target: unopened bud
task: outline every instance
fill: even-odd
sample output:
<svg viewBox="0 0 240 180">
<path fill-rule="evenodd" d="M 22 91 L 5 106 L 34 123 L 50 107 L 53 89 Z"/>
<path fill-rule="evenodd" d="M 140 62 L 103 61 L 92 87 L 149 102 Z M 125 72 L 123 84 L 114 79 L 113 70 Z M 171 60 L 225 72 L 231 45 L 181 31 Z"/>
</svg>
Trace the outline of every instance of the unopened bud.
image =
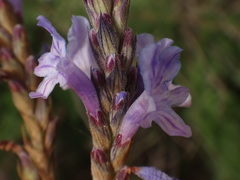
<svg viewBox="0 0 240 180">
<path fill-rule="evenodd" d="M 131 172 L 129 168 L 127 167 L 122 168 L 119 172 L 118 170 L 116 177 L 115 178 L 115 180 L 130 180 L 130 176 Z"/>
<path fill-rule="evenodd" d="M 122 34 L 126 28 L 128 19 L 128 15 L 130 3 L 130 0 L 115 0 L 114 3 L 113 12 L 113 16 L 116 28 L 119 33 Z"/>
<path fill-rule="evenodd" d="M 47 125 L 47 126 L 44 138 L 44 147 L 46 151 L 47 152 L 51 154 L 53 150 L 53 146 L 56 135 L 57 123 L 57 118 L 53 119 L 49 120 L 48 118 L 49 121 Z"/>
<path fill-rule="evenodd" d="M 24 65 L 25 69 L 25 71 L 27 74 L 27 78 L 26 82 L 28 87 L 29 87 L 29 91 L 36 91 L 37 88 L 39 84 L 39 78 L 35 75 L 33 74 L 34 70 L 37 65 L 36 60 L 33 55 L 32 57 L 32 55 L 28 57 Z"/>
<path fill-rule="evenodd" d="M 13 33 L 13 28 L 17 23 L 17 19 L 15 14 L 14 12 L 13 14 L 14 10 L 10 3 L 7 2 L 9 1 L 4 0 L 0 0 L 0 26 L 2 26 L 8 33 L 12 35 Z"/>
<path fill-rule="evenodd" d="M 94 83 L 96 87 L 100 88 L 104 88 L 104 87 L 106 84 L 105 80 L 105 76 L 103 72 L 100 70 L 96 68 L 95 68 L 91 70 L 91 79 Z"/>
<path fill-rule="evenodd" d="M 107 149 L 110 147 L 111 135 L 110 131 L 109 126 L 105 118 L 103 113 L 101 111 L 97 111 L 95 115 L 91 114 L 88 114 L 89 118 L 90 125 L 90 129 L 93 139 L 93 145 L 94 147 Z"/>
<path fill-rule="evenodd" d="M 94 50 L 93 53 L 98 64 L 100 68 L 104 71 L 105 69 L 105 58 L 102 50 L 98 41 L 98 39 L 96 31 L 92 29 L 90 32 L 90 39 L 93 50 Z"/>
<path fill-rule="evenodd" d="M 36 120 L 41 127 L 42 129 L 46 129 L 48 125 L 50 112 L 51 110 L 51 104 L 49 103 L 50 101 L 42 99 L 43 98 L 38 98 L 37 100 L 36 98 L 35 114 Z"/>
<path fill-rule="evenodd" d="M 10 74 L 11 74 L 12 78 L 19 80 L 23 80 L 24 78 L 24 72 L 23 68 L 19 62 L 15 60 L 12 54 L 9 50 L 5 48 L 1 48 L 0 51 L 0 56 L 1 64 L 3 69 Z"/>
<path fill-rule="evenodd" d="M 105 76 L 109 77 L 108 76 L 113 70 L 115 66 L 117 56 L 114 54 L 109 55 L 106 59 L 106 69 L 105 73 L 108 74 Z"/>
<path fill-rule="evenodd" d="M 98 41 L 100 46 L 103 51 L 103 53 L 105 56 L 106 57 L 110 55 L 110 54 L 114 54 L 117 52 L 118 48 L 118 41 L 116 33 L 114 29 L 114 27 L 112 23 L 111 17 L 107 14 L 101 14 L 100 17 L 100 25 L 97 36 L 98 37 Z"/>
<path fill-rule="evenodd" d="M 93 149 L 91 153 L 91 159 L 98 162 L 100 164 L 105 164 L 107 162 L 107 158 L 106 153 L 99 149 Z"/>
<path fill-rule="evenodd" d="M 110 123 L 113 134 L 114 137 L 117 133 L 119 129 L 123 118 L 126 113 L 129 102 L 128 101 L 128 95 L 125 91 L 121 91 L 123 92 L 118 93 L 115 95 L 114 95 L 111 109 L 110 116 Z"/>
<path fill-rule="evenodd" d="M 113 99 L 112 110 L 114 111 L 118 111 L 122 109 L 125 105 L 127 102 L 127 93 L 124 91 L 121 92 L 116 94 Z"/>
<path fill-rule="evenodd" d="M 116 137 L 111 150 L 110 157 L 113 167 L 115 171 L 116 172 L 120 170 L 123 166 L 127 157 L 127 155 L 130 149 L 131 143 L 132 142 L 131 140 L 126 142 L 122 144 L 122 134 L 121 136 L 120 134 Z"/>
<path fill-rule="evenodd" d="M 110 56 L 108 61 L 109 71 L 107 71 L 105 72 L 106 78 L 107 87 L 113 98 L 113 95 L 122 91 L 124 91 L 126 86 L 127 80 L 126 74 L 124 69 L 123 69 L 121 60 L 120 60 L 118 55 L 113 55 L 112 57 Z M 114 61 L 114 65 L 113 63 Z"/>
<path fill-rule="evenodd" d="M 9 48 L 11 47 L 11 40 L 10 36 L 4 29 L 0 27 L 0 47 L 4 47 Z"/>
<path fill-rule="evenodd" d="M 87 12 L 91 20 L 92 24 L 94 28 L 94 29 L 98 29 L 99 25 L 97 19 L 98 16 L 102 13 L 111 14 L 112 8 L 112 0 L 84 0 L 84 3 L 87 10 Z"/>
<path fill-rule="evenodd" d="M 133 33 L 131 29 L 130 28 L 128 29 L 124 32 L 124 36 L 122 48 L 121 53 L 121 58 L 123 62 L 124 69 L 127 71 L 129 70 L 132 65 L 134 56 L 135 56 L 136 44 L 136 37 Z"/>
<path fill-rule="evenodd" d="M 109 158 L 106 153 L 105 150 L 98 148 L 96 148 L 94 147 L 91 153 L 91 169 L 93 176 L 98 178 L 96 179 L 113 179 L 113 170 L 111 164 L 110 162 L 109 164 Z"/>
<path fill-rule="evenodd" d="M 30 55 L 28 42 L 25 30 L 22 25 L 17 25 L 14 27 L 13 34 L 13 51 L 16 56 L 21 63 L 24 65 L 27 59 Z"/>
<path fill-rule="evenodd" d="M 89 17 L 92 25 L 94 28 L 95 29 L 96 29 L 100 26 L 97 24 L 98 20 L 97 22 L 98 13 L 96 11 L 95 7 L 93 3 L 93 0 L 84 0 L 84 3 Z"/>
</svg>

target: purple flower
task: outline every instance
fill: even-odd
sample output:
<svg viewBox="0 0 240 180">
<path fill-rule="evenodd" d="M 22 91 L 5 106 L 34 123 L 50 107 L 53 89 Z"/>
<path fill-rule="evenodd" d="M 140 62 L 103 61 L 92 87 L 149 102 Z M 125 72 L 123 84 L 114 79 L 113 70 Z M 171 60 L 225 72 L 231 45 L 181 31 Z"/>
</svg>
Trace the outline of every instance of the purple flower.
<svg viewBox="0 0 240 180">
<path fill-rule="evenodd" d="M 61 87 L 70 87 L 79 95 L 83 102 L 87 110 L 94 113 L 99 109 L 99 104 L 97 96 L 96 91 L 90 79 L 90 70 L 91 66 L 96 67 L 95 59 L 93 57 L 92 51 L 90 45 L 88 35 L 90 28 L 89 23 L 86 18 L 78 16 L 72 16 L 72 26 L 69 31 L 68 36 L 68 43 L 67 47 L 64 39 L 59 35 L 55 29 L 47 19 L 41 15 L 37 19 L 39 20 L 38 25 L 43 27 L 50 33 L 53 38 L 53 42 L 50 51 L 42 55 L 39 59 L 39 64 L 34 71 L 35 75 L 40 77 L 44 77 L 36 92 L 32 92 L 29 94 L 31 98 L 40 98 L 46 99 L 52 91 L 56 84 L 59 83 Z"/>
<path fill-rule="evenodd" d="M 170 45 L 174 42 L 169 39 L 163 39 L 155 43 L 152 36 L 148 34 L 143 34 L 138 36 L 137 41 L 137 47 L 136 54 L 139 59 L 139 66 L 144 85 L 144 90 L 140 96 L 135 101 L 130 107 L 125 116 L 119 133 L 122 137 L 122 143 L 123 143 L 131 139 L 140 126 L 144 128 L 147 128 L 151 126 L 152 121 L 154 121 L 168 134 L 172 136 L 176 136 L 191 137 L 191 129 L 183 121 L 172 109 L 172 107 L 186 107 L 191 105 L 191 97 L 187 88 L 179 86 L 173 85 L 172 81 L 179 71 L 181 65 L 179 60 L 181 49 L 175 46 Z"/>
<path fill-rule="evenodd" d="M 153 167 L 132 167 L 132 172 L 141 178 L 145 180 L 178 180 L 175 178 L 169 177 L 168 175 L 161 171 Z"/>
<path fill-rule="evenodd" d="M 15 12 L 20 15 L 22 16 L 22 0 L 9 0 L 9 1 L 13 7 Z"/>
</svg>

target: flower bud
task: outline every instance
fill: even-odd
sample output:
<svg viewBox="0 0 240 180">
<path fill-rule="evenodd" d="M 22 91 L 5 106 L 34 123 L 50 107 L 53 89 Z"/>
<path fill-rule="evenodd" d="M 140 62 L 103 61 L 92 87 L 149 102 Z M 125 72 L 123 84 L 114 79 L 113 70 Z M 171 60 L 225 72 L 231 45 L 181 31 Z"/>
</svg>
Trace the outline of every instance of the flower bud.
<svg viewBox="0 0 240 180">
<path fill-rule="evenodd" d="M 13 28 L 17 23 L 17 19 L 14 13 L 13 14 L 14 10 L 13 8 L 8 1 L 4 0 L 0 0 L 0 26 L 2 26 L 8 33 L 12 35 L 13 33 Z"/>
<path fill-rule="evenodd" d="M 114 27 L 112 23 L 111 17 L 107 14 L 101 14 L 100 17 L 100 26 L 97 34 L 98 40 L 100 46 L 103 51 L 104 56 L 106 57 L 110 55 L 110 54 L 114 54 L 117 52 L 118 48 L 118 41 L 116 33 L 114 29 Z"/>
<path fill-rule="evenodd" d="M 106 83 L 105 81 L 105 77 L 104 73 L 100 70 L 96 68 L 95 68 L 91 70 L 91 79 L 94 83 L 96 87 L 100 88 L 98 89 L 104 88 Z"/>
<path fill-rule="evenodd" d="M 2 68 L 2 69 L 10 74 L 12 79 L 19 80 L 24 80 L 24 73 L 23 68 L 19 62 L 15 60 L 13 56 L 9 50 L 5 48 L 1 48 L 0 51 L 0 57 Z"/>
<path fill-rule="evenodd" d="M 134 56 L 135 56 L 136 44 L 136 36 L 135 36 L 130 28 L 128 28 L 124 33 L 123 45 L 122 46 L 121 55 L 120 55 L 123 62 L 124 69 L 127 71 L 129 70 L 132 65 Z"/>
<path fill-rule="evenodd" d="M 93 146 L 97 148 L 102 148 L 107 149 L 110 147 L 111 135 L 110 131 L 109 126 L 105 118 L 103 113 L 101 111 L 97 111 L 96 114 L 97 115 L 89 114 L 88 113 L 90 125 L 90 129 L 93 139 Z"/>
<path fill-rule="evenodd" d="M 13 51 L 14 53 L 18 59 L 22 64 L 26 64 L 25 63 L 27 59 L 30 55 L 27 37 L 26 34 L 26 33 L 22 25 L 16 25 L 13 30 Z"/>
<path fill-rule="evenodd" d="M 91 44 L 93 48 L 94 52 L 93 50 L 93 53 L 98 64 L 100 68 L 104 71 L 105 69 L 105 60 L 103 52 L 99 44 L 97 34 L 95 30 L 91 30 L 90 33 L 90 38 Z"/>
<path fill-rule="evenodd" d="M 126 28 L 128 19 L 128 15 L 130 3 L 130 0 L 115 0 L 114 3 L 113 12 L 113 16 L 116 28 L 119 33 L 122 34 Z"/>
<path fill-rule="evenodd" d="M 132 141 L 130 140 L 122 144 L 122 135 L 118 135 L 115 139 L 114 143 L 111 150 L 110 157 L 113 167 L 115 172 L 119 171 L 123 166 L 127 157 L 127 155 L 130 149 L 131 143 Z"/>
<path fill-rule="evenodd" d="M 113 175 L 112 172 L 113 170 L 111 164 L 109 162 L 107 154 L 104 150 L 96 148 L 93 148 L 92 152 L 91 153 L 91 167 L 92 173 L 94 177 L 97 177 L 97 179 L 113 179 Z"/>
<path fill-rule="evenodd" d="M 29 86 L 29 91 L 36 91 L 37 88 L 39 83 L 38 79 L 40 79 L 35 75 L 33 73 L 35 68 L 37 64 L 36 65 L 36 61 L 35 59 L 32 55 L 30 56 L 26 59 L 25 65 L 24 63 L 25 71 L 27 74 L 27 81 L 26 81 L 28 88 Z"/>
<path fill-rule="evenodd" d="M 106 65 L 108 68 L 105 73 L 106 77 L 107 88 L 110 93 L 111 93 L 111 97 L 115 96 L 113 95 L 115 94 L 125 90 L 126 85 L 127 81 L 127 79 L 125 71 L 122 66 L 122 64 L 121 60 L 120 60 L 118 55 L 114 54 L 112 55 L 111 55 L 107 58 L 108 60 Z"/>
<path fill-rule="evenodd" d="M 116 94 L 113 98 L 112 105 L 110 113 L 110 124 L 112 129 L 113 135 L 114 136 L 115 136 L 120 127 L 122 120 L 127 110 L 128 105 L 129 103 L 128 98 L 128 94 L 124 91 L 121 92 Z"/>
<path fill-rule="evenodd" d="M 11 47 L 11 40 L 10 36 L 4 29 L 0 27 L 0 47 L 4 47 L 9 48 Z"/>
</svg>

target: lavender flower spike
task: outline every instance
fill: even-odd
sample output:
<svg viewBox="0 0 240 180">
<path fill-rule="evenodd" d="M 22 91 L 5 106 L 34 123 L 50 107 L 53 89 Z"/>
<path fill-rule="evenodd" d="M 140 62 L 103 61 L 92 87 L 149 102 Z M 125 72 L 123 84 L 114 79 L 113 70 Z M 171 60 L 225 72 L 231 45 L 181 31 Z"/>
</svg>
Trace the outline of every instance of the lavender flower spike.
<svg viewBox="0 0 240 180">
<path fill-rule="evenodd" d="M 29 94 L 31 98 L 38 98 L 40 97 L 46 99 L 52 91 L 56 84 L 59 83 L 62 88 L 67 86 L 71 88 L 79 95 L 87 109 L 91 111 L 96 111 L 99 107 L 99 103 L 97 99 L 97 95 L 94 86 L 89 78 L 90 74 L 90 66 L 96 67 L 95 59 L 93 57 L 90 45 L 88 38 L 88 34 L 90 29 L 90 25 L 86 18 L 78 16 L 73 16 L 72 21 L 72 26 L 69 31 L 68 38 L 69 42 L 66 48 L 66 41 L 59 35 L 55 29 L 47 19 L 41 15 L 37 19 L 39 20 L 38 25 L 41 26 L 51 33 L 50 34 L 53 38 L 53 42 L 50 51 L 42 55 L 39 59 L 39 64 L 34 71 L 35 75 L 40 77 L 44 77 L 36 92 L 32 92 Z"/>
<path fill-rule="evenodd" d="M 181 49 L 175 46 L 170 45 L 174 42 L 169 39 L 163 39 L 156 43 L 153 42 L 153 38 L 148 34 L 143 34 L 138 37 L 137 42 L 137 50 L 139 58 L 139 62 L 140 72 L 142 76 L 144 85 L 144 90 L 143 92 L 130 107 L 125 116 L 119 133 L 121 135 L 123 143 L 131 139 L 139 127 L 147 128 L 151 126 L 152 121 L 154 121 L 168 134 L 172 136 L 176 136 L 191 137 L 191 129 L 183 121 L 172 109 L 172 107 L 185 107 L 191 105 L 191 97 L 187 88 L 171 84 L 173 79 L 177 75 L 181 65 L 179 60 Z"/>
</svg>

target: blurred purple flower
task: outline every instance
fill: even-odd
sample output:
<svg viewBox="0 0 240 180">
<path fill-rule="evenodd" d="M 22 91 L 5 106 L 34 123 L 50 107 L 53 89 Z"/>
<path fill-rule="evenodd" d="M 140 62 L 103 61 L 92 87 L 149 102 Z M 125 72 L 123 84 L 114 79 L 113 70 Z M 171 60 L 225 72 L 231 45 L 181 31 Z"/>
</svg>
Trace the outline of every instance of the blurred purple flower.
<svg viewBox="0 0 240 180">
<path fill-rule="evenodd" d="M 8 0 L 12 6 L 15 12 L 20 16 L 22 16 L 22 0 Z"/>
<path fill-rule="evenodd" d="M 137 47 L 136 54 L 139 58 L 139 66 L 144 85 L 144 90 L 140 96 L 135 101 L 130 107 L 125 116 L 119 133 L 122 137 L 122 143 L 123 143 L 131 139 L 140 126 L 144 128 L 147 128 L 151 126 L 152 121 L 154 121 L 168 134 L 172 136 L 176 136 L 191 137 L 191 129 L 183 121 L 172 109 L 172 107 L 186 107 L 191 105 L 191 97 L 187 88 L 179 86 L 173 85 L 172 81 L 179 71 L 181 65 L 179 60 L 182 49 L 170 45 L 174 42 L 169 39 L 163 39 L 155 43 L 153 37 L 149 34 L 142 34 L 137 37 Z"/>
<path fill-rule="evenodd" d="M 178 180 L 175 178 L 169 177 L 168 175 L 161 171 L 153 167 L 135 167 L 131 168 L 133 173 L 140 177 L 141 178 L 145 180 Z"/>
<path fill-rule="evenodd" d="M 38 25 L 43 27 L 50 33 L 53 38 L 53 42 L 50 51 L 42 55 L 39 59 L 39 64 L 34 71 L 35 75 L 40 77 L 44 77 L 36 92 L 32 92 L 29 94 L 31 98 L 40 98 L 46 99 L 52 91 L 56 84 L 59 83 L 62 88 L 67 86 L 71 88 L 79 95 L 87 109 L 89 111 L 95 112 L 99 108 L 99 104 L 97 96 L 96 91 L 90 79 L 90 70 L 91 66 L 95 67 L 96 65 L 92 52 L 90 45 L 88 36 L 90 28 L 89 22 L 86 18 L 78 16 L 72 16 L 72 26 L 69 31 L 68 36 L 68 43 L 67 48 L 65 41 L 57 32 L 50 22 L 43 16 L 40 16 L 36 19 L 39 20 Z"/>
</svg>

